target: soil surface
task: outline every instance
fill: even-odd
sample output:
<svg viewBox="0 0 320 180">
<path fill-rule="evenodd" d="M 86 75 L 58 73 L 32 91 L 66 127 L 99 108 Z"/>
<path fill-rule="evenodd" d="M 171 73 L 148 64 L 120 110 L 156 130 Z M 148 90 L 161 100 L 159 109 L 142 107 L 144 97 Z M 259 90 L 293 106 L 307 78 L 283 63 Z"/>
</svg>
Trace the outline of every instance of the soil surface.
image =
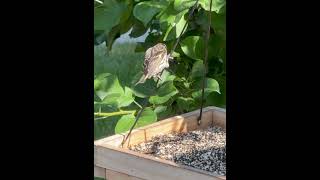
<svg viewBox="0 0 320 180">
<path fill-rule="evenodd" d="M 193 131 L 186 133 L 175 133 L 157 136 L 152 138 L 152 140 L 148 142 L 139 144 L 130 148 L 131 150 L 136 151 L 142 153 L 149 154 L 159 158 L 174 161 L 175 163 L 184 165 L 215 173 L 219 175 L 226 175 L 226 132 L 219 127 L 211 127 L 207 129 Z"/>
</svg>

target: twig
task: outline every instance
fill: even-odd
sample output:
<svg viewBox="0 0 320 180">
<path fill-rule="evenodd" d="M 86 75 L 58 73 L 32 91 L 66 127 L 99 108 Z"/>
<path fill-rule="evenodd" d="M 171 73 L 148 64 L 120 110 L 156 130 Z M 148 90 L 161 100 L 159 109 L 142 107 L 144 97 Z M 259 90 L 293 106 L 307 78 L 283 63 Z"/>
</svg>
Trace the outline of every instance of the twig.
<svg viewBox="0 0 320 180">
<path fill-rule="evenodd" d="M 124 111 L 112 112 L 108 113 L 98 112 L 94 113 L 95 116 L 100 116 L 107 117 L 120 115 L 131 114 L 132 114 L 136 111 L 134 110 L 130 111 Z"/>
<path fill-rule="evenodd" d="M 141 109 L 142 109 L 142 107 L 139 103 L 134 100 L 133 102 Z"/>
<path fill-rule="evenodd" d="M 212 0 L 210 0 L 210 4 L 209 17 L 209 23 L 207 32 L 206 36 L 205 47 L 205 51 L 204 64 L 204 68 L 202 80 L 202 92 L 201 103 L 200 114 L 198 118 L 198 125 L 200 125 L 201 124 L 202 114 L 204 98 L 204 91 L 206 83 L 207 66 L 208 52 L 208 45 L 210 34 L 211 18 L 211 12 Z"/>
</svg>

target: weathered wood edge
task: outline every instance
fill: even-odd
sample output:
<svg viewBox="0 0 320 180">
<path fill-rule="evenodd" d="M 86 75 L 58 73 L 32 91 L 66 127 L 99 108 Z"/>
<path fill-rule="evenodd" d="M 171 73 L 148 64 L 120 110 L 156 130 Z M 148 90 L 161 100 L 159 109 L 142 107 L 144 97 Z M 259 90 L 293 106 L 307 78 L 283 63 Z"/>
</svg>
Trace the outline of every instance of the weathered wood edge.
<svg viewBox="0 0 320 180">
<path fill-rule="evenodd" d="M 95 165 L 94 168 L 94 175 L 95 177 L 104 178 L 105 180 L 106 176 L 106 169 Z"/>
<path fill-rule="evenodd" d="M 190 168 L 191 167 L 185 168 L 172 162 L 160 159 L 155 159 L 146 155 L 141 154 L 129 151 L 124 149 L 121 151 L 117 148 L 111 146 L 107 148 L 103 146 L 98 146 L 98 154 L 99 158 L 95 163 L 95 165 L 101 167 L 126 174 L 136 177 L 149 180 L 175 179 L 180 180 L 194 180 L 195 178 L 199 180 L 221 180 L 225 178 L 208 172 L 196 169 Z M 176 174 L 180 174 L 177 178 Z"/>
<path fill-rule="evenodd" d="M 132 132 L 133 135 L 135 132 L 161 125 L 171 121 L 174 119 L 181 119 L 185 118 L 199 114 L 200 110 L 194 110 L 196 111 L 189 112 L 184 114 L 171 117 L 157 122 L 152 124 L 135 129 Z M 119 134 L 118 134 L 101 139 L 94 141 L 94 143 L 95 145 L 104 144 L 105 142 L 112 141 L 119 138 L 123 138 L 127 135 L 128 131 L 127 132 Z M 224 112 L 223 109 L 210 106 L 203 109 L 203 112 L 206 112 L 214 110 Z"/>
<path fill-rule="evenodd" d="M 108 180 L 144 180 L 146 179 L 137 178 L 139 177 L 132 176 L 125 174 L 124 174 L 120 172 L 115 171 L 108 169 L 106 169 L 105 174 L 106 174 L 105 179 Z"/>
<path fill-rule="evenodd" d="M 97 147 L 101 146 L 101 148 L 107 148 L 112 149 L 115 151 L 117 151 L 139 157 L 153 161 L 154 161 L 175 167 L 189 170 L 211 176 L 218 179 L 223 179 L 225 180 L 226 178 L 225 176 L 221 176 L 211 173 L 190 167 L 186 166 L 178 165 L 176 163 L 169 161 L 142 154 L 138 153 L 128 150 L 104 144 L 105 142 L 114 140 L 115 139 L 119 138 L 123 138 L 126 133 L 128 132 L 117 135 L 112 136 L 99 140 L 95 141 L 95 150 L 97 150 Z M 153 124 L 142 127 L 135 130 L 133 131 L 138 131 L 143 129 L 147 129 L 151 127 L 158 126 L 160 122 L 165 123 L 167 120 L 167 122 L 172 121 L 173 118 L 185 118 L 199 114 L 199 110 L 197 110 L 179 116 L 175 116 L 158 122 Z M 212 115 L 212 119 L 213 119 L 215 115 L 214 113 L 215 111 L 220 112 L 226 112 L 226 110 L 225 109 L 211 106 L 203 109 L 203 112 L 212 111 L 213 111 Z M 96 155 L 95 157 L 95 165 L 97 165 L 96 162 L 97 162 Z M 224 120 L 225 118 L 225 113 L 224 115 Z"/>
</svg>

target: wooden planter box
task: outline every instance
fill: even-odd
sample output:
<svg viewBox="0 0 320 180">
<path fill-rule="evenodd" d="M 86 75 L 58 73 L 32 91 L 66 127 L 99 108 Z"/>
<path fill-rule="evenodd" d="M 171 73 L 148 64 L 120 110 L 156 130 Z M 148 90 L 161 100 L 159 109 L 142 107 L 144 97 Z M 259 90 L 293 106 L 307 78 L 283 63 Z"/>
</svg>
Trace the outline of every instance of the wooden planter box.
<svg viewBox="0 0 320 180">
<path fill-rule="evenodd" d="M 94 176 L 105 178 L 108 180 L 217 180 L 226 179 L 226 176 L 220 176 L 201 170 L 177 164 L 171 161 L 159 159 L 152 156 L 147 155 L 128 150 L 129 146 L 150 140 L 152 137 L 161 133 L 180 132 L 184 132 L 206 128 L 211 125 L 221 126 L 225 129 L 226 125 L 226 118 L 225 109 L 214 107 L 208 107 L 203 109 L 203 116 L 200 127 L 197 124 L 197 118 L 199 115 L 199 110 L 187 113 L 182 115 L 169 118 L 144 127 L 138 128 L 132 131 L 132 134 L 122 148 L 121 143 L 126 134 L 120 134 L 101 139 L 94 142 Z"/>
</svg>

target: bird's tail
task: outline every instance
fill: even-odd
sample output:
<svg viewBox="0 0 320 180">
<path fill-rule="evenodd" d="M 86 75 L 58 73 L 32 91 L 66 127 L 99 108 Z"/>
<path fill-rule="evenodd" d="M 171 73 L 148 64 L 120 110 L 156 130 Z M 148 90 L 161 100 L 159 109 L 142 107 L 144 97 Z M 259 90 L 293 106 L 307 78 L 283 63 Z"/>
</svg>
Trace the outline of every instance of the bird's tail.
<svg viewBox="0 0 320 180">
<path fill-rule="evenodd" d="M 144 83 L 146 81 L 147 77 L 148 76 L 142 75 L 142 77 L 140 79 L 135 85 L 142 83 Z"/>
</svg>

